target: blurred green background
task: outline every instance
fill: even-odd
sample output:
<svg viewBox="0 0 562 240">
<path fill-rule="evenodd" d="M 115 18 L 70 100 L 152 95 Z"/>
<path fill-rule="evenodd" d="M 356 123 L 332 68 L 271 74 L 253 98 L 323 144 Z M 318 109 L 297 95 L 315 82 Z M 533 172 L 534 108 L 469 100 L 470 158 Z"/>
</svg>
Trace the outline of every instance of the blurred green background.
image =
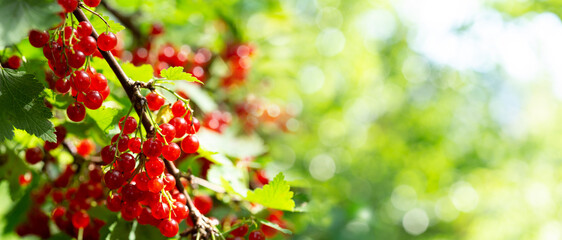
<svg viewBox="0 0 562 240">
<path fill-rule="evenodd" d="M 118 0 L 109 2 L 126 12 L 141 11 L 147 28 L 151 21 L 162 21 L 167 29 L 164 39 L 179 44 L 186 43 L 216 50 L 223 48 L 224 38 L 236 38 L 256 45 L 256 51 L 248 86 L 233 93 L 245 97 L 247 92 L 255 92 L 273 102 L 287 106 L 287 111 L 298 116 L 286 124 L 291 134 L 269 133 L 267 139 L 272 161 L 266 168 L 271 177 L 281 170 L 295 186 L 297 206 L 306 212 L 287 214 L 290 224 L 296 233 L 293 239 L 562 239 L 562 212 L 558 206 L 562 196 L 560 147 L 562 143 L 562 31 L 562 2 L 557 0 L 534 1 L 416 0 L 379 1 L 359 0 L 297 0 L 275 1 L 233 0 L 211 1 L 139 1 Z"/>
</svg>

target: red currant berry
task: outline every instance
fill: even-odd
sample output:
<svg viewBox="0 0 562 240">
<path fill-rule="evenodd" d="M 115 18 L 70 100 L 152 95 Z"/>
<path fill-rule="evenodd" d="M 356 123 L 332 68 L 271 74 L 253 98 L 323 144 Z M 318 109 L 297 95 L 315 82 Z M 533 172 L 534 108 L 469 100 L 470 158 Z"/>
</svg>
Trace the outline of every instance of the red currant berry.
<svg viewBox="0 0 562 240">
<path fill-rule="evenodd" d="M 137 188 L 135 182 L 130 182 L 132 183 L 127 184 L 121 188 L 122 200 L 125 202 L 137 202 L 143 198 L 144 197 L 144 193 Z"/>
<path fill-rule="evenodd" d="M 31 30 L 29 34 L 29 40 L 32 46 L 37 48 L 41 48 L 42 47 L 48 42 L 49 38 L 49 34 L 45 31 Z"/>
<path fill-rule="evenodd" d="M 151 139 L 147 139 L 143 144 L 143 148 L 142 150 L 145 155 L 150 158 L 154 158 L 159 157 L 162 151 L 162 143 L 159 141 L 153 138 L 149 138 Z"/>
<path fill-rule="evenodd" d="M 145 172 L 139 172 L 135 177 L 136 186 L 139 190 L 144 191 L 148 191 L 148 184 L 150 180 L 150 179 Z"/>
<path fill-rule="evenodd" d="M 93 151 L 95 147 L 93 140 L 85 139 L 81 141 L 76 145 L 76 147 L 77 153 L 82 156 L 85 157 L 91 154 Z"/>
<path fill-rule="evenodd" d="M 170 191 L 174 189 L 176 185 L 176 181 L 173 175 L 166 173 L 164 178 L 163 179 L 164 184 L 164 188 L 166 191 Z"/>
<path fill-rule="evenodd" d="M 108 33 L 103 33 L 99 35 L 97 42 L 98 48 L 103 51 L 109 51 L 113 49 L 114 49 L 117 44 L 117 40 L 116 36 L 112 33 L 110 32 L 106 32 Z"/>
<path fill-rule="evenodd" d="M 175 138 L 182 138 L 185 134 L 187 130 L 188 124 L 186 120 L 184 118 L 180 117 L 175 117 L 171 119 L 169 123 L 174 126 L 175 130 L 176 130 L 176 134 Z"/>
<path fill-rule="evenodd" d="M 44 154 L 42 150 L 38 147 L 33 147 L 35 148 L 30 148 L 26 150 L 25 156 L 25 160 L 29 163 L 31 164 L 35 164 L 39 162 L 44 158 Z"/>
<path fill-rule="evenodd" d="M 75 103 L 70 104 L 67 109 L 66 112 L 68 117 L 71 121 L 78 122 L 82 121 L 85 118 L 86 112 L 85 108 L 83 104 L 78 102 L 73 102 Z"/>
<path fill-rule="evenodd" d="M 137 219 L 138 223 L 142 225 L 146 225 L 148 224 L 152 225 L 156 222 L 158 221 L 159 224 L 159 221 L 152 216 L 152 210 L 146 207 L 144 208 L 143 208 L 141 213 Z"/>
<path fill-rule="evenodd" d="M 151 26 L 151 28 L 150 35 L 154 35 L 153 36 L 162 34 L 164 30 L 164 28 L 162 24 L 158 23 L 153 23 Z"/>
<path fill-rule="evenodd" d="M 146 99 L 147 99 L 147 103 L 151 111 L 156 111 L 160 109 L 165 102 L 165 99 L 159 95 L 153 92 L 147 94 Z"/>
<path fill-rule="evenodd" d="M 169 238 L 173 237 L 177 235 L 179 229 L 178 227 L 178 223 L 173 219 L 165 219 L 161 221 L 158 227 L 162 235 L 163 235 Z"/>
<path fill-rule="evenodd" d="M 118 144 L 117 144 L 119 152 L 123 152 L 127 150 L 128 148 L 128 144 L 129 138 L 127 135 L 123 135 L 117 134 L 113 136 L 111 141 L 113 145 L 118 139 L 119 138 L 119 140 Z M 120 136 L 121 136 L 120 139 L 119 136 Z"/>
<path fill-rule="evenodd" d="M 108 83 L 107 79 L 103 74 L 99 73 L 95 73 L 91 79 L 91 87 L 89 87 L 93 90 L 101 91 L 108 87 Z"/>
<path fill-rule="evenodd" d="M 257 230 L 252 231 L 249 235 L 249 240 L 265 240 L 265 236 L 264 235 L 261 231 Z"/>
<path fill-rule="evenodd" d="M 159 192 L 164 188 L 164 184 L 163 180 L 157 177 L 152 179 L 148 182 L 148 190 L 151 192 L 155 193 Z"/>
<path fill-rule="evenodd" d="M 124 134 L 130 134 L 134 132 L 136 130 L 137 126 L 137 122 L 135 118 L 131 116 L 129 116 L 125 121 L 123 130 L 123 122 L 124 118 L 123 116 L 119 122 L 119 128 L 122 129 Z"/>
<path fill-rule="evenodd" d="M 93 8 L 98 6 L 100 4 L 101 0 L 84 0 L 84 4 L 86 4 L 88 6 Z"/>
<path fill-rule="evenodd" d="M 175 127 L 172 125 L 168 123 L 164 123 L 159 126 L 160 130 L 160 131 L 166 140 L 166 143 L 170 143 L 175 137 L 176 133 Z M 164 142 L 161 135 L 159 133 L 157 136 L 159 141 Z"/>
<path fill-rule="evenodd" d="M 152 206 L 151 204 L 152 215 L 157 219 L 163 219 L 168 217 L 170 213 L 170 209 L 167 203 L 161 202 L 155 202 Z"/>
<path fill-rule="evenodd" d="M 67 93 L 70 89 L 71 86 L 70 81 L 67 80 L 63 78 L 57 80 L 55 84 L 55 88 L 58 92 L 62 94 Z"/>
<path fill-rule="evenodd" d="M 130 172 L 134 170 L 136 163 L 135 159 L 133 155 L 129 153 L 123 153 L 117 160 L 117 168 L 122 172 Z"/>
<path fill-rule="evenodd" d="M 22 186 L 26 186 L 31 182 L 32 178 L 31 172 L 27 172 L 25 173 L 20 175 L 18 179 L 19 185 Z"/>
<path fill-rule="evenodd" d="M 71 53 L 68 57 L 68 64 L 73 68 L 79 68 L 83 66 L 85 61 L 85 55 L 82 51 L 76 50 L 73 54 Z"/>
<path fill-rule="evenodd" d="M 109 96 L 110 92 L 109 86 L 107 86 L 104 90 L 100 91 L 100 95 L 101 93 L 104 100 Z"/>
<path fill-rule="evenodd" d="M 101 94 L 97 91 L 93 90 L 95 91 L 91 91 L 86 94 L 85 97 L 84 103 L 87 108 L 94 110 L 100 108 L 103 102 L 103 98 Z"/>
<path fill-rule="evenodd" d="M 186 153 L 196 153 L 199 148 L 199 142 L 198 138 L 194 135 L 188 135 L 182 140 L 181 145 L 182 150 Z"/>
<path fill-rule="evenodd" d="M 83 38 L 82 38 L 78 44 L 76 46 L 78 50 L 82 51 L 85 55 L 89 56 L 93 54 L 97 49 L 96 41 L 94 37 L 90 36 L 88 36 Z"/>
<path fill-rule="evenodd" d="M 83 228 L 84 228 L 88 225 L 90 221 L 90 217 L 89 216 L 84 210 L 76 212 L 72 215 L 72 223 L 74 227 L 78 229 Z"/>
<path fill-rule="evenodd" d="M 61 5 L 66 13 L 69 13 L 73 11 L 77 8 L 78 4 L 78 0 L 58 0 L 58 4 Z"/>
<path fill-rule="evenodd" d="M 249 229 L 248 225 L 246 224 L 243 225 L 231 231 L 230 234 L 236 237 L 244 237 L 247 233 Z"/>
<path fill-rule="evenodd" d="M 163 161 L 159 158 L 152 158 L 148 160 L 145 165 L 146 171 L 149 176 L 149 177 L 154 178 L 160 176 L 164 171 L 164 166 L 165 168 Z"/>
<path fill-rule="evenodd" d="M 171 161 L 175 161 L 180 156 L 181 152 L 181 150 L 179 146 L 175 143 L 171 143 L 169 144 L 164 146 L 162 150 L 162 156 L 167 160 Z"/>
<path fill-rule="evenodd" d="M 111 211 L 116 212 L 120 211 L 122 207 L 122 203 L 121 196 L 117 193 L 113 193 L 112 196 L 108 196 L 106 200 L 107 204 L 107 208 Z"/>
<path fill-rule="evenodd" d="M 177 201 L 173 203 L 174 206 L 172 216 L 179 222 L 180 222 L 187 217 L 189 211 L 186 205 L 180 202 Z"/>
<path fill-rule="evenodd" d="M 91 24 L 87 21 L 84 21 L 80 22 L 78 27 L 77 30 L 77 34 L 79 38 L 86 38 L 86 37 L 91 35 L 93 28 Z"/>
<path fill-rule="evenodd" d="M 187 111 L 186 107 L 184 102 L 180 100 L 177 100 L 172 106 L 172 112 L 175 117 L 183 117 L 184 115 Z"/>
<path fill-rule="evenodd" d="M 135 137 L 130 139 L 129 138 L 128 146 L 129 150 L 134 153 L 140 153 L 141 151 L 141 139 L 137 137 Z"/>
<path fill-rule="evenodd" d="M 128 221 L 131 221 L 136 218 L 141 214 L 142 210 L 142 209 L 141 205 L 137 202 L 127 202 L 129 203 L 125 203 L 121 210 L 122 218 Z"/>
<path fill-rule="evenodd" d="M 196 195 L 193 201 L 193 202 L 195 206 L 201 213 L 202 214 L 206 214 L 211 210 L 213 206 L 213 203 L 212 198 L 206 195 L 198 195 L 197 197 Z"/>
<path fill-rule="evenodd" d="M 191 122 L 188 121 L 188 123 L 186 133 L 189 134 L 194 134 L 198 132 L 200 128 L 200 123 L 198 119 L 194 117 L 193 117 Z"/>
<path fill-rule="evenodd" d="M 109 171 L 104 175 L 104 179 L 106 186 L 110 189 L 116 189 L 122 186 L 124 181 L 124 176 L 120 172 L 115 169 L 113 169 Z"/>
<path fill-rule="evenodd" d="M 79 71 L 75 71 L 71 76 L 71 81 L 73 82 L 73 86 L 77 91 L 82 92 L 83 92 L 89 89 L 91 83 L 90 78 L 86 72 L 81 70 L 77 70 Z"/>
<path fill-rule="evenodd" d="M 18 69 L 21 65 L 22 62 L 20 57 L 15 55 L 13 56 L 12 56 L 8 59 L 7 66 L 8 67 L 12 69 Z"/>
<path fill-rule="evenodd" d="M 102 159 L 102 160 L 105 164 L 106 165 L 110 163 L 114 160 L 116 152 L 116 150 L 114 146 L 112 145 L 108 145 L 103 148 L 100 155 L 101 155 Z"/>
</svg>

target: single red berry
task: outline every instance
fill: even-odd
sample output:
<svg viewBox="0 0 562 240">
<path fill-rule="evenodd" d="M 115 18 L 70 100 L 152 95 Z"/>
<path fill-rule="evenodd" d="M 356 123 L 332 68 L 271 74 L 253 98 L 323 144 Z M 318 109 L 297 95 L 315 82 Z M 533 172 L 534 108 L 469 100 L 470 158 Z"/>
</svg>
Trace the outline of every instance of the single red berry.
<svg viewBox="0 0 562 240">
<path fill-rule="evenodd" d="M 38 147 L 34 147 L 26 150 L 25 156 L 25 160 L 29 163 L 31 164 L 35 164 L 39 162 L 43 159 L 44 155 L 43 151 Z"/>
<path fill-rule="evenodd" d="M 165 102 L 165 99 L 156 93 L 152 92 L 148 94 L 147 93 L 146 100 L 147 98 L 147 103 L 151 111 L 156 111 L 160 109 Z"/>
<path fill-rule="evenodd" d="M 198 138 L 194 135 L 188 135 L 182 140 L 181 145 L 182 150 L 186 153 L 196 153 L 199 148 L 199 142 Z"/>
<path fill-rule="evenodd" d="M 101 94 L 97 91 L 94 90 L 89 92 L 85 95 L 85 99 L 84 103 L 87 108 L 94 110 L 100 108 L 103 103 L 103 98 Z"/>
<path fill-rule="evenodd" d="M 87 21 L 84 21 L 80 22 L 78 27 L 77 30 L 77 34 L 79 38 L 86 38 L 86 37 L 91 35 L 93 28 L 91 24 Z"/>
<path fill-rule="evenodd" d="M 184 204 L 188 203 L 187 202 L 187 200 L 184 194 L 178 192 L 177 194 L 173 194 L 173 198 L 178 202 L 180 202 Z"/>
<path fill-rule="evenodd" d="M 18 69 L 21 65 L 22 61 L 20 57 L 16 55 L 12 56 L 8 59 L 7 67 L 11 68 L 12 69 Z"/>
<path fill-rule="evenodd" d="M 111 211 L 116 212 L 120 211 L 122 207 L 122 203 L 121 196 L 117 193 L 113 193 L 112 196 L 108 196 L 106 200 L 107 204 L 107 208 Z"/>
<path fill-rule="evenodd" d="M 151 26 L 151 28 L 150 35 L 154 35 L 153 36 L 162 34 L 164 30 L 164 26 L 162 24 L 158 23 L 153 23 Z"/>
<path fill-rule="evenodd" d="M 26 186 L 31 182 L 32 178 L 31 172 L 26 172 L 26 173 L 19 175 L 18 181 L 20 186 Z"/>
<path fill-rule="evenodd" d="M 175 117 L 171 119 L 169 123 L 174 126 L 175 130 L 176 130 L 176 134 L 175 138 L 181 138 L 185 135 L 188 125 L 188 123 L 184 118 L 180 117 Z"/>
<path fill-rule="evenodd" d="M 75 228 L 84 228 L 88 225 L 90 221 L 90 218 L 86 211 L 81 211 L 75 212 L 72 216 L 72 223 Z"/>
<path fill-rule="evenodd" d="M 101 93 L 104 100 L 108 97 L 110 93 L 110 89 L 109 86 L 106 86 L 106 88 L 104 90 L 100 91 L 100 95 Z"/>
<path fill-rule="evenodd" d="M 261 231 L 257 230 L 252 231 L 249 235 L 249 240 L 265 240 L 265 236 L 264 235 Z"/>
<path fill-rule="evenodd" d="M 101 0 L 84 0 L 84 4 L 86 4 L 88 6 L 93 8 L 98 6 L 100 4 Z"/>
<path fill-rule="evenodd" d="M 146 171 L 149 176 L 149 177 L 154 178 L 160 176 L 164 171 L 164 165 L 163 161 L 159 158 L 152 158 L 148 160 L 145 165 Z"/>
<path fill-rule="evenodd" d="M 145 155 L 150 158 L 154 158 L 159 157 L 162 151 L 162 143 L 159 141 L 153 138 L 149 138 L 151 139 L 147 139 L 143 144 L 143 148 L 142 150 Z"/>
<path fill-rule="evenodd" d="M 148 190 L 151 192 L 155 193 L 159 192 L 164 188 L 164 184 L 163 180 L 157 177 L 152 179 L 148 182 Z"/>
<path fill-rule="evenodd" d="M 176 132 L 175 127 L 172 125 L 168 123 L 164 123 L 164 124 L 159 125 L 160 131 L 166 140 L 165 142 L 167 143 L 171 143 L 171 141 L 175 138 Z M 157 137 L 159 141 L 164 142 L 164 141 L 161 135 L 159 134 L 158 133 Z"/>
<path fill-rule="evenodd" d="M 66 112 L 68 117 L 71 121 L 78 122 L 82 121 L 85 118 L 86 112 L 85 108 L 83 104 L 78 102 L 73 102 L 75 103 L 70 104 L 67 109 Z"/>
<path fill-rule="evenodd" d="M 91 82 L 89 75 L 84 71 L 80 70 L 78 70 L 73 73 L 70 78 L 73 84 L 72 86 L 78 91 L 83 92 L 89 89 Z"/>
<path fill-rule="evenodd" d="M 108 83 L 107 79 L 103 74 L 99 73 L 95 73 L 91 79 L 91 84 L 90 88 L 93 90 L 101 91 L 108 87 Z"/>
<path fill-rule="evenodd" d="M 136 130 L 137 126 L 137 122 L 135 118 L 131 116 L 129 116 L 124 122 L 124 130 L 123 127 L 123 123 L 124 117 L 121 118 L 119 122 L 119 128 L 122 129 L 124 134 L 130 134 L 134 132 Z"/>
<path fill-rule="evenodd" d="M 193 202 L 195 206 L 202 214 L 206 214 L 211 210 L 213 206 L 213 203 L 212 198 L 206 195 L 198 195 L 197 197 L 196 195 L 193 201 Z"/>
<path fill-rule="evenodd" d="M 189 134 L 194 134 L 198 132 L 200 128 L 200 123 L 198 119 L 194 117 L 193 117 L 190 123 L 188 120 L 186 133 Z"/>
<path fill-rule="evenodd" d="M 187 217 L 189 211 L 188 210 L 187 206 L 183 203 L 177 201 L 173 203 L 174 206 L 172 216 L 175 219 L 179 222 L 180 222 Z"/>
<path fill-rule="evenodd" d="M 127 135 L 123 135 L 117 134 L 113 136 L 111 142 L 112 144 L 116 142 L 119 138 L 119 141 L 117 145 L 119 152 L 123 152 L 127 150 L 128 148 L 128 144 L 129 138 Z M 122 137 L 119 137 L 120 136 Z"/>
<path fill-rule="evenodd" d="M 178 227 L 178 223 L 173 219 L 165 219 L 161 221 L 158 227 L 162 235 L 163 235 L 169 238 L 173 237 L 177 235 L 179 229 Z"/>
<path fill-rule="evenodd" d="M 167 191 L 172 191 L 176 186 L 176 181 L 173 175 L 166 173 L 164 178 L 163 179 L 164 185 L 164 189 Z"/>
<path fill-rule="evenodd" d="M 87 37 L 82 38 L 78 44 L 76 46 L 77 50 L 78 50 L 82 51 L 85 55 L 89 56 L 93 54 L 97 49 L 97 46 L 95 38 L 91 36 L 87 36 Z"/>
<path fill-rule="evenodd" d="M 121 190 L 122 200 L 125 202 L 137 202 L 143 198 L 145 194 L 136 187 L 136 182 L 131 182 L 122 187 Z"/>
<path fill-rule="evenodd" d="M 97 41 L 98 48 L 103 51 L 109 51 L 113 49 L 114 49 L 117 44 L 117 39 L 115 35 L 113 33 L 109 32 L 105 33 L 100 34 Z"/>
<path fill-rule="evenodd" d="M 174 161 L 180 157 L 181 151 L 180 147 L 175 143 L 171 143 L 169 144 L 164 146 L 162 150 L 162 155 L 165 159 L 170 161 Z"/>
<path fill-rule="evenodd" d="M 144 191 L 148 191 L 148 184 L 150 180 L 151 179 L 147 176 L 146 172 L 140 172 L 135 176 L 136 186 L 139 190 Z"/>
<path fill-rule="evenodd" d="M 101 155 L 102 159 L 102 160 L 105 164 L 106 165 L 110 163 L 114 160 L 116 152 L 116 148 L 112 145 L 108 145 L 103 148 L 100 155 Z"/>
<path fill-rule="evenodd" d="M 46 31 L 32 30 L 31 30 L 29 34 L 29 40 L 32 46 L 37 48 L 41 48 L 42 47 L 47 43 L 49 39 L 49 35 Z"/>
<path fill-rule="evenodd" d="M 82 51 L 76 50 L 75 52 L 68 55 L 68 64 L 73 68 L 79 68 L 83 66 L 85 62 L 85 58 L 86 56 Z"/>
<path fill-rule="evenodd" d="M 55 88 L 59 93 L 63 94 L 68 92 L 69 91 L 71 86 L 70 81 L 63 78 L 58 79 L 55 84 Z"/>
<path fill-rule="evenodd" d="M 129 153 L 124 153 L 120 155 L 120 156 L 117 160 L 117 168 L 122 172 L 130 172 L 134 170 L 136 163 L 135 159 L 133 155 Z"/>
<path fill-rule="evenodd" d="M 141 139 L 138 137 L 133 137 L 135 138 L 130 138 L 128 143 L 128 147 L 131 152 L 136 153 L 140 153 L 141 151 Z"/>
<path fill-rule="evenodd" d="M 187 111 L 186 107 L 184 102 L 180 100 L 177 100 L 172 106 L 172 112 L 175 117 L 183 117 Z"/>
<path fill-rule="evenodd" d="M 109 171 L 104 175 L 104 179 L 106 186 L 110 189 L 116 189 L 122 186 L 124 181 L 124 176 L 120 172 L 115 169 L 113 169 Z"/>
<path fill-rule="evenodd" d="M 249 229 L 248 225 L 246 224 L 243 225 L 231 231 L 230 234 L 236 237 L 244 237 L 247 233 Z"/>
<path fill-rule="evenodd" d="M 142 210 L 141 214 L 137 217 L 137 220 L 139 224 L 144 225 L 150 224 L 151 225 L 158 221 L 159 224 L 159 221 L 152 216 L 152 212 L 150 208 L 144 207 Z"/>
<path fill-rule="evenodd" d="M 82 156 L 85 157 L 91 154 L 93 151 L 95 147 L 94 143 L 92 140 L 88 139 L 83 139 L 85 140 L 81 140 L 76 146 L 77 153 Z"/>
<path fill-rule="evenodd" d="M 69 13 L 73 11 L 77 8 L 78 4 L 78 0 L 58 0 L 58 4 L 61 5 L 66 13 Z"/>
<path fill-rule="evenodd" d="M 142 209 L 141 205 L 137 202 L 129 202 L 125 203 L 121 210 L 122 218 L 128 221 L 131 221 L 136 218 L 141 214 L 142 210 Z"/>
</svg>

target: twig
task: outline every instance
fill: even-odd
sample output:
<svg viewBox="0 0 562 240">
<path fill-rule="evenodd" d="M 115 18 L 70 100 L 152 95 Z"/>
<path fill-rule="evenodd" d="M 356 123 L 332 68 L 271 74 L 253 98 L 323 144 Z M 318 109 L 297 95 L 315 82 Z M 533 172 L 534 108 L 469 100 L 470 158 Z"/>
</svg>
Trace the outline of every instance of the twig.
<svg viewBox="0 0 562 240">
<path fill-rule="evenodd" d="M 134 82 L 128 78 L 123 70 L 117 62 L 112 53 L 100 50 L 101 54 L 104 58 L 115 74 L 125 91 L 141 120 L 141 122 L 147 133 L 148 138 L 152 137 L 155 133 L 155 129 L 146 112 L 143 111 L 143 108 L 146 104 L 146 98 L 142 96 L 139 89 Z M 204 239 L 209 239 L 214 234 L 218 235 L 218 231 L 214 228 L 209 219 L 200 213 L 195 207 L 191 198 L 187 193 L 181 182 L 180 176 L 180 172 L 170 161 L 163 159 L 165 165 L 169 173 L 173 175 L 176 180 L 176 186 L 179 191 L 185 195 L 186 199 L 186 204 L 189 210 L 189 215 L 192 220 L 197 231 Z M 88 20 L 83 11 L 78 7 L 73 13 L 79 21 L 88 21 Z M 95 29 L 92 32 L 92 36 L 96 39 L 99 37 Z"/>
</svg>

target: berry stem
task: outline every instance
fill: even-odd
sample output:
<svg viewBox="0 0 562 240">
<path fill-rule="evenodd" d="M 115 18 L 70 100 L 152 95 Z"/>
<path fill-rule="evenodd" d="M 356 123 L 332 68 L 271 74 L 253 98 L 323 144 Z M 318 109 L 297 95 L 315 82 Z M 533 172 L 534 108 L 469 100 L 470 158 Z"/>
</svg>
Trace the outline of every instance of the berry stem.
<svg viewBox="0 0 562 240">
<path fill-rule="evenodd" d="M 100 18 L 106 25 L 109 30 L 110 26 L 108 23 L 101 15 L 85 6 L 81 1 L 79 4 L 79 6 L 80 7 L 76 9 L 75 12 L 80 8 L 82 8 L 90 12 Z M 76 16 L 77 18 L 79 17 L 77 16 Z M 76 15 L 75 13 L 74 15 Z M 97 37 L 96 38 L 97 40 Z"/>
</svg>

